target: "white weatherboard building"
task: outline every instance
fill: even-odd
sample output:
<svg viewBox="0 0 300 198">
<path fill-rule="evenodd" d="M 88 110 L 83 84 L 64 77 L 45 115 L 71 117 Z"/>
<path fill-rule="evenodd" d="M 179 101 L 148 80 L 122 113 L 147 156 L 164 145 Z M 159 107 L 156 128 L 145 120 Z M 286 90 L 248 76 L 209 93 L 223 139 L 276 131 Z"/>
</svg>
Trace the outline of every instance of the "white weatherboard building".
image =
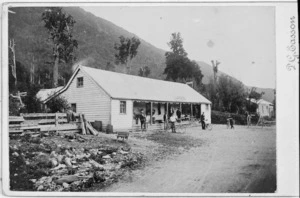
<svg viewBox="0 0 300 198">
<path fill-rule="evenodd" d="M 272 117 L 274 114 L 274 105 L 271 103 L 263 99 L 261 99 L 256 102 L 258 105 L 257 111 L 260 115 L 265 116 Z"/>
<path fill-rule="evenodd" d="M 75 112 L 85 114 L 86 119 L 92 122 L 96 120 L 102 121 L 104 127 L 109 124 L 113 125 L 113 129 L 128 129 L 141 126 L 138 117 L 143 109 L 145 113 L 149 115 L 152 125 L 158 125 L 164 121 L 164 115 L 172 108 L 181 109 L 182 115 L 200 117 L 200 113 L 204 112 L 207 122 L 211 123 L 211 102 L 189 86 L 185 84 L 160 80 L 153 79 L 130 75 L 107 71 L 83 66 L 79 66 L 74 72 L 67 85 L 54 94 L 43 101 L 45 103 L 55 97 L 60 95 L 66 98 Z"/>
<path fill-rule="evenodd" d="M 274 104 L 267 101 L 263 99 L 255 100 L 256 99 L 251 99 L 250 101 L 257 104 L 257 108 L 256 111 L 259 115 L 264 116 L 270 117 L 274 116 Z"/>
</svg>

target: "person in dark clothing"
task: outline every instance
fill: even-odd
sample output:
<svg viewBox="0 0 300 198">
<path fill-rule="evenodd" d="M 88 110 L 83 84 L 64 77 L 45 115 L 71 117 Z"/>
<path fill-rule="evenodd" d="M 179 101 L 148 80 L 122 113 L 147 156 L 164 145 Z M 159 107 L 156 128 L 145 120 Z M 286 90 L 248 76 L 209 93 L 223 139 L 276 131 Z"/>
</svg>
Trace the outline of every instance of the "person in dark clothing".
<svg viewBox="0 0 300 198">
<path fill-rule="evenodd" d="M 146 127 L 146 116 L 143 111 L 142 109 L 141 112 L 140 119 L 141 125 L 141 129 L 145 129 Z"/>
<path fill-rule="evenodd" d="M 181 122 L 181 111 L 178 109 L 177 108 L 176 115 L 177 113 L 178 122 Z"/>
<path fill-rule="evenodd" d="M 229 123 L 231 127 L 231 129 L 234 129 L 234 121 L 232 117 L 231 116 L 230 114 L 229 116 L 228 120 L 229 118 Z"/>
<path fill-rule="evenodd" d="M 75 115 L 73 111 L 71 110 L 73 109 L 67 109 L 66 112 L 67 117 L 67 121 L 68 123 L 71 122 L 76 121 Z"/>
<path fill-rule="evenodd" d="M 231 129 L 234 129 L 234 123 L 232 117 L 230 120 Z"/>
<path fill-rule="evenodd" d="M 204 111 L 200 117 L 200 120 L 202 125 L 202 129 L 205 130 L 205 118 Z"/>
</svg>

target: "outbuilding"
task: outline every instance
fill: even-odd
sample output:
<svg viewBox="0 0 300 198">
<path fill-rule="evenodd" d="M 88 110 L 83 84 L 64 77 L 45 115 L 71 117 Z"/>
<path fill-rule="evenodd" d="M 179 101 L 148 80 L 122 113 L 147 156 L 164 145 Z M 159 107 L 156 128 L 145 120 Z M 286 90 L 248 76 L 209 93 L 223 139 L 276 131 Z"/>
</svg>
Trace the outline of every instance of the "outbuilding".
<svg viewBox="0 0 300 198">
<path fill-rule="evenodd" d="M 257 104 L 257 106 L 256 113 L 257 113 L 261 116 L 266 117 L 264 116 L 269 117 L 273 117 L 274 115 L 274 104 L 263 99 L 256 100 L 252 98 L 250 101 L 253 103 Z"/>
<path fill-rule="evenodd" d="M 70 104 L 74 111 L 85 114 L 86 119 L 90 121 L 101 121 L 104 127 L 109 124 L 113 125 L 113 129 L 125 129 L 138 128 L 140 125 L 139 116 L 142 110 L 148 115 L 150 121 L 149 125 L 159 125 L 164 122 L 166 117 L 170 116 L 170 110 L 180 110 L 182 119 L 189 119 L 193 117 L 199 118 L 203 111 L 208 124 L 211 122 L 211 102 L 188 85 L 186 84 L 142 77 L 124 74 L 83 66 L 78 66 L 67 84 L 61 89 L 43 101 L 45 104 L 54 97 L 63 96 Z"/>
</svg>

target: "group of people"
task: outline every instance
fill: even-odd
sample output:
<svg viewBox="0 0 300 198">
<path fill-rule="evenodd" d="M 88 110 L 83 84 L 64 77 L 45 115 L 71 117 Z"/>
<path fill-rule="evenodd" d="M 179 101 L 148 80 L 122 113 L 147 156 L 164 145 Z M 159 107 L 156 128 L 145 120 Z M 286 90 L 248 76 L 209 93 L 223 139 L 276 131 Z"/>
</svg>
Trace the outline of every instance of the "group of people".
<svg viewBox="0 0 300 198">
<path fill-rule="evenodd" d="M 163 117 L 164 121 L 165 124 L 167 120 L 167 118 L 170 124 L 170 127 L 172 131 L 172 133 L 176 133 L 176 127 L 175 123 L 178 122 L 180 123 L 181 121 L 182 113 L 179 108 L 177 109 L 171 108 L 170 113 L 168 118 L 166 112 Z M 139 111 L 141 112 L 139 116 L 140 121 L 142 130 L 146 130 L 147 128 L 147 126 L 150 120 L 150 116 L 145 114 L 144 110 L 142 109 Z M 200 123 L 201 121 L 202 129 L 204 130 L 206 129 L 205 116 L 204 111 L 200 117 Z"/>
<path fill-rule="evenodd" d="M 170 113 L 168 119 L 170 123 L 170 128 L 172 129 L 172 133 L 176 133 L 176 129 L 175 124 L 177 122 L 181 122 L 181 118 L 182 114 L 180 110 L 178 109 L 171 108 Z M 145 114 L 143 109 L 141 109 L 141 113 L 139 117 L 141 125 L 141 129 L 147 129 L 147 125 L 150 121 L 150 116 Z M 234 128 L 234 120 L 230 114 L 229 115 L 227 119 L 227 128 L 235 129 Z M 205 115 L 204 112 L 203 112 L 200 117 L 200 120 L 203 131 L 204 130 L 206 129 Z M 248 127 L 251 126 L 251 121 L 252 117 L 250 113 L 248 112 L 246 112 L 247 116 L 247 125 Z M 165 112 L 163 119 L 165 124 L 167 120 L 167 115 Z M 261 115 L 258 122 L 264 122 L 260 120 L 264 120 L 263 119 Z"/>
</svg>

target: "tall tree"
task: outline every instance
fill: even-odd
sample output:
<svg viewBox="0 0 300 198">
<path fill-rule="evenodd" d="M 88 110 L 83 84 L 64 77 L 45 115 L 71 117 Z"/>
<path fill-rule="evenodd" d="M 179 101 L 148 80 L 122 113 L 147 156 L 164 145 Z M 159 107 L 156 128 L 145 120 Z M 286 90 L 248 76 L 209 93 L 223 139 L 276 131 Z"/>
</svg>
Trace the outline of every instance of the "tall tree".
<svg viewBox="0 0 300 198">
<path fill-rule="evenodd" d="M 195 81 L 195 82 L 198 87 L 202 86 L 202 80 L 203 76 L 199 66 L 195 61 L 191 61 L 187 56 L 187 53 L 183 47 L 183 40 L 180 33 L 172 33 L 171 35 L 171 39 L 168 43 L 169 46 L 172 51 L 168 52 L 165 53 L 166 61 L 166 67 L 164 71 L 164 74 L 166 74 L 166 79 L 169 80 L 182 82 L 186 83 L 188 81 Z"/>
<path fill-rule="evenodd" d="M 58 67 L 61 62 L 65 62 L 67 63 L 75 59 L 74 53 L 74 49 L 78 47 L 78 43 L 73 37 L 72 33 L 72 29 L 75 23 L 75 21 L 71 15 L 64 13 L 60 7 L 52 7 L 46 9 L 42 16 L 42 20 L 44 21 L 45 25 L 44 25 L 47 29 L 50 35 L 49 40 L 51 40 L 53 45 L 53 55 L 54 59 L 53 76 L 53 86 L 57 88 L 58 82 Z"/>
<path fill-rule="evenodd" d="M 215 85 L 217 82 L 217 77 L 218 69 L 218 65 L 221 63 L 219 61 L 213 62 L 215 61 L 211 60 L 213 68 L 214 77 Z"/>
<path fill-rule="evenodd" d="M 16 66 L 15 50 L 15 43 L 14 39 L 11 39 L 9 42 L 9 46 L 12 56 L 11 65 L 10 63 L 12 70 L 12 74 L 15 80 L 14 82 L 15 86 L 15 89 L 17 85 L 17 81 Z"/>
<path fill-rule="evenodd" d="M 120 43 L 115 43 L 114 48 L 116 50 L 115 59 L 115 63 L 118 64 L 122 64 L 126 66 L 127 72 L 129 75 L 131 72 L 131 64 L 130 64 L 133 58 L 137 55 L 138 51 L 137 50 L 139 46 L 141 43 L 139 39 L 135 37 L 129 38 L 125 38 L 124 36 L 120 36 L 119 39 L 120 39 Z"/>
<path fill-rule="evenodd" d="M 171 39 L 170 42 L 167 43 L 170 48 L 171 48 L 173 54 L 181 56 L 186 57 L 188 55 L 183 47 L 183 38 L 181 36 L 180 32 L 176 33 L 172 33 L 171 35 Z M 167 52 L 166 55 L 166 57 L 168 53 L 169 53 L 171 52 Z"/>
<path fill-rule="evenodd" d="M 244 89 L 244 85 L 241 82 L 233 80 L 230 77 L 223 75 L 219 77 L 218 85 L 218 89 L 217 89 L 219 94 L 218 96 L 219 100 L 222 104 L 220 108 L 224 110 L 229 112 L 238 113 L 239 109 L 240 111 L 244 105 L 244 102 L 246 97 L 246 93 Z"/>
<path fill-rule="evenodd" d="M 274 91 L 274 98 L 273 103 L 274 109 L 273 107 L 274 114 L 273 114 L 275 118 L 276 116 L 276 89 L 272 90 Z"/>
</svg>

